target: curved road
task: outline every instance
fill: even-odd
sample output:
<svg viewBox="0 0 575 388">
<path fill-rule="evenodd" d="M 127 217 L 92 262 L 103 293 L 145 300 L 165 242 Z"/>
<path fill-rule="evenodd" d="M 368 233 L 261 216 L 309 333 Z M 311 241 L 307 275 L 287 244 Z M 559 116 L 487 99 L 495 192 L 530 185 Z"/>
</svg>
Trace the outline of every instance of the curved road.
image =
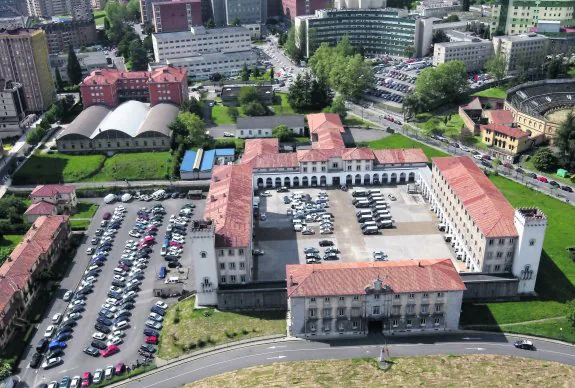
<svg viewBox="0 0 575 388">
<path fill-rule="evenodd" d="M 217 351 L 172 364 L 133 379 L 124 381 L 113 386 L 134 388 L 139 387 L 176 387 L 208 377 L 239 369 L 276 362 L 374 357 L 379 357 L 383 344 L 387 341 L 390 357 L 448 354 L 490 354 L 525 357 L 558 362 L 575 366 L 575 347 L 569 345 L 535 339 L 536 352 L 517 349 L 512 344 L 518 337 L 499 334 L 474 332 L 470 333 L 445 334 L 421 336 L 393 337 L 372 336 L 362 339 L 312 342 L 297 340 L 230 348 Z"/>
</svg>

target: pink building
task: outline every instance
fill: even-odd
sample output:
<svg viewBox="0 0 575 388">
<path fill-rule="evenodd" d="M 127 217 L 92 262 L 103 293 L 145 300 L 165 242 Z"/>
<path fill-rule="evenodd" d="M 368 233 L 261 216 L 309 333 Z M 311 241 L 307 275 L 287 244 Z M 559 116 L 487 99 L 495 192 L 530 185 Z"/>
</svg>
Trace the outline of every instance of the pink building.
<svg viewBox="0 0 575 388">
<path fill-rule="evenodd" d="M 193 26 L 197 26 L 202 25 L 202 13 L 201 0 L 179 0 L 165 1 L 152 2 L 153 14 L 153 22 L 156 32 L 168 32 L 187 31 Z"/>
<path fill-rule="evenodd" d="M 296 16 L 307 15 L 313 15 L 317 9 L 321 9 L 332 8 L 329 0 L 309 0 L 309 2 L 306 0 L 282 0 L 282 10 L 284 15 L 293 21 Z"/>
</svg>

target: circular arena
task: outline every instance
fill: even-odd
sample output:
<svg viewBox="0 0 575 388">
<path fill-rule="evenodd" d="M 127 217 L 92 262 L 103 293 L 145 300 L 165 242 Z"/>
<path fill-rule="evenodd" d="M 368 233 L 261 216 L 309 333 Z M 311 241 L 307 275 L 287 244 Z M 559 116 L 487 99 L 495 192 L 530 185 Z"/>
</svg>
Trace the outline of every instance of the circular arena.
<svg viewBox="0 0 575 388">
<path fill-rule="evenodd" d="M 531 131 L 532 135 L 538 135 L 542 134 L 549 137 L 553 137 L 559 125 L 566 117 L 569 112 L 574 111 L 575 105 L 575 79 L 560 79 L 556 80 L 546 80 L 522 84 L 508 90 L 508 94 L 505 103 L 505 109 L 512 111 L 518 127 L 525 131 Z"/>
</svg>

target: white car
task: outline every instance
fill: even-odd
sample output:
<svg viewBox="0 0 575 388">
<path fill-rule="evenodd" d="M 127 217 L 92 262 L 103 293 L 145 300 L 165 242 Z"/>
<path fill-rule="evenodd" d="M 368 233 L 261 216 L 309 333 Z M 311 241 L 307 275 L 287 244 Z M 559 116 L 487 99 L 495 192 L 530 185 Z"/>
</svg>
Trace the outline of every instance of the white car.
<svg viewBox="0 0 575 388">
<path fill-rule="evenodd" d="M 81 299 L 77 300 L 75 300 L 70 303 L 70 306 L 73 307 L 80 305 L 85 305 L 86 303 L 86 301 Z"/>
<path fill-rule="evenodd" d="M 123 299 L 128 299 L 132 297 L 136 297 L 137 296 L 137 292 L 136 292 L 132 290 L 128 292 L 123 296 Z"/>
<path fill-rule="evenodd" d="M 121 330 L 114 330 L 110 335 L 109 333 L 108 338 L 119 337 L 121 338 L 125 336 L 125 332 Z"/>
<path fill-rule="evenodd" d="M 52 325 L 51 325 L 46 328 L 44 335 L 45 338 L 48 338 L 52 336 L 56 330 L 56 326 Z"/>
<path fill-rule="evenodd" d="M 81 314 L 79 313 L 71 313 L 67 315 L 66 319 L 69 320 L 79 320 L 81 318 Z"/>
<path fill-rule="evenodd" d="M 102 306 L 102 308 L 104 308 L 108 310 L 113 313 L 114 313 L 119 310 L 118 309 L 117 307 L 108 303 L 104 303 Z"/>
<path fill-rule="evenodd" d="M 114 345 L 118 345 L 122 343 L 124 341 L 119 337 L 114 337 L 108 341 L 107 342 L 107 346 Z"/>
<path fill-rule="evenodd" d="M 123 290 L 123 288 L 118 287 L 114 286 L 111 286 L 109 289 L 109 291 L 114 292 L 121 293 Z"/>
<path fill-rule="evenodd" d="M 140 238 L 141 236 L 142 235 L 134 231 L 130 231 L 129 234 L 131 236 L 136 238 Z"/>
<path fill-rule="evenodd" d="M 483 159 L 483 155 L 481 154 L 474 154 L 473 157 L 474 158 L 477 160 L 481 160 Z"/>
<path fill-rule="evenodd" d="M 81 376 L 74 376 L 71 381 L 70 386 L 70 388 L 76 388 L 80 387 L 82 380 L 80 377 Z"/>
<path fill-rule="evenodd" d="M 120 303 L 119 300 L 118 300 L 114 298 L 108 298 L 105 300 L 106 304 L 108 304 L 113 306 L 117 306 Z"/>
<path fill-rule="evenodd" d="M 132 269 L 129 274 L 130 276 L 143 272 L 142 269 L 138 268 L 134 268 L 136 269 Z"/>
<path fill-rule="evenodd" d="M 57 324 L 60 322 L 62 318 L 62 314 L 60 313 L 56 313 L 52 318 L 52 323 Z"/>
<path fill-rule="evenodd" d="M 107 338 L 105 334 L 101 332 L 95 332 L 94 334 L 93 332 L 92 338 L 98 340 L 105 340 Z"/>
<path fill-rule="evenodd" d="M 118 275 L 114 275 L 114 280 L 121 281 L 125 281 L 125 277 Z"/>
<path fill-rule="evenodd" d="M 153 320 L 158 322 L 162 322 L 163 321 L 163 317 L 161 315 L 152 312 L 152 313 L 149 314 L 149 318 Z"/>
<path fill-rule="evenodd" d="M 234 137 L 234 135 L 232 133 L 228 132 L 224 132 L 223 135 L 225 137 Z"/>
<path fill-rule="evenodd" d="M 92 247 L 88 247 L 86 250 L 86 253 L 90 255 L 94 253 L 95 251 L 96 250 Z"/>
<path fill-rule="evenodd" d="M 154 305 L 165 310 L 169 307 L 168 306 L 165 302 L 161 301 L 157 301 Z"/>
<path fill-rule="evenodd" d="M 67 302 L 70 301 L 74 294 L 74 292 L 72 291 L 67 291 L 64 295 L 63 300 Z"/>
<path fill-rule="evenodd" d="M 119 330 L 127 328 L 129 325 L 130 324 L 126 321 L 124 320 L 117 323 L 113 326 L 113 330 Z"/>
</svg>

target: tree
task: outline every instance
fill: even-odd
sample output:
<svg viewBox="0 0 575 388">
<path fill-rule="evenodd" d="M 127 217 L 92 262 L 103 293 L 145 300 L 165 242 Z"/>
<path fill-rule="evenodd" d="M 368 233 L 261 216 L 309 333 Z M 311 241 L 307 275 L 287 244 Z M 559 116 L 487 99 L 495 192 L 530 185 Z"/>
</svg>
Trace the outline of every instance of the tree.
<svg viewBox="0 0 575 388">
<path fill-rule="evenodd" d="M 442 20 L 442 23 L 449 23 L 456 22 L 460 21 L 459 17 L 455 14 L 452 14 Z"/>
<path fill-rule="evenodd" d="M 575 327 L 575 299 L 573 299 L 566 304 L 567 308 L 567 313 L 566 317 L 567 319 L 571 324 L 571 325 Z"/>
<path fill-rule="evenodd" d="M 234 106 L 230 106 L 227 108 L 227 112 L 230 118 L 235 122 L 237 122 L 237 118 L 239 117 L 239 111 L 237 107 Z"/>
<path fill-rule="evenodd" d="M 56 67 L 55 72 L 55 81 L 57 92 L 61 92 L 63 90 L 64 86 L 62 78 L 58 67 Z"/>
<path fill-rule="evenodd" d="M 548 148 L 542 148 L 537 151 L 533 157 L 533 165 L 539 170 L 548 172 L 556 170 L 558 164 L 558 160 L 555 154 Z"/>
<path fill-rule="evenodd" d="M 142 43 L 139 39 L 135 39 L 130 43 L 129 50 L 130 56 L 130 60 L 132 67 L 132 71 L 143 71 L 147 70 L 148 66 L 148 57 L 147 52 L 144 48 Z"/>
<path fill-rule="evenodd" d="M 198 116 L 194 114 L 187 112 L 183 112 L 178 115 L 180 122 L 186 127 L 187 133 L 185 139 L 185 143 L 190 146 L 203 147 L 207 144 L 208 137 L 205 133 L 205 124 L 203 120 Z"/>
<path fill-rule="evenodd" d="M 416 51 L 415 46 L 411 45 L 407 45 L 409 46 L 405 46 L 404 51 L 404 55 L 409 58 L 412 58 L 414 55 Z"/>
<path fill-rule="evenodd" d="M 244 63 L 241 71 L 240 72 L 240 77 L 242 81 L 248 81 L 250 76 L 250 72 L 248 68 L 246 63 Z"/>
<path fill-rule="evenodd" d="M 272 66 L 269 71 L 270 76 L 270 80 L 273 84 L 275 73 L 274 69 Z"/>
<path fill-rule="evenodd" d="M 253 101 L 248 103 L 244 105 L 242 105 L 242 108 L 245 114 L 249 116 L 264 116 L 268 114 L 266 107 L 261 104 L 261 103 Z"/>
<path fill-rule="evenodd" d="M 288 31 L 287 37 L 283 45 L 285 53 L 291 60 L 297 63 L 301 60 L 300 53 L 300 49 L 296 45 L 296 34 L 295 27 L 293 24 Z"/>
<path fill-rule="evenodd" d="M 136 22 L 140 20 L 140 7 L 139 0 L 130 0 L 126 6 L 126 16 L 128 20 Z"/>
<path fill-rule="evenodd" d="M 440 43 L 445 42 L 449 42 L 450 40 L 449 38 L 444 31 L 445 30 L 439 29 L 433 33 L 432 42 L 432 44 Z"/>
<path fill-rule="evenodd" d="M 254 66 L 251 70 L 251 75 L 255 78 L 261 77 L 259 76 L 261 75 L 258 67 L 256 66 Z"/>
<path fill-rule="evenodd" d="M 302 24 L 301 24 L 299 29 L 297 30 L 299 46 L 298 45 L 299 53 L 299 58 L 302 59 L 306 57 L 307 57 L 307 36 L 306 27 Z"/>
<path fill-rule="evenodd" d="M 342 95 L 337 95 L 334 99 L 329 109 L 330 113 L 337 113 L 343 121 L 346 118 L 347 114 L 347 110 L 345 104 L 345 100 Z"/>
<path fill-rule="evenodd" d="M 279 139 L 279 141 L 284 142 L 291 140 L 293 136 L 293 132 L 292 131 L 288 126 L 284 125 L 280 125 L 275 127 L 272 129 L 272 136 Z"/>
<path fill-rule="evenodd" d="M 206 28 L 215 28 L 216 26 L 214 21 L 213 18 L 210 18 L 206 24 Z"/>
<path fill-rule="evenodd" d="M 12 373 L 12 365 L 10 361 L 6 359 L 0 359 L 0 381 L 2 381 L 8 378 Z"/>
<path fill-rule="evenodd" d="M 491 39 L 490 28 L 486 27 L 488 28 L 485 28 L 483 35 L 483 39 L 489 40 Z"/>
<path fill-rule="evenodd" d="M 560 152 L 559 153 L 559 160 L 563 167 L 571 171 L 575 171 L 575 115 L 573 112 L 569 112 L 565 120 L 560 125 L 557 132 L 555 143 Z"/>
<path fill-rule="evenodd" d="M 143 46 L 146 51 L 146 52 L 151 53 L 153 50 L 153 44 L 152 35 L 150 34 L 145 37 L 143 41 Z"/>
<path fill-rule="evenodd" d="M 314 28 L 309 28 L 307 31 L 308 35 L 307 39 L 308 45 L 308 50 L 309 56 L 312 56 L 315 52 L 319 46 L 317 34 L 317 30 Z"/>
<path fill-rule="evenodd" d="M 239 26 L 241 25 L 241 21 L 240 18 L 236 17 L 235 20 L 234 18 L 231 24 L 233 26 Z"/>
<path fill-rule="evenodd" d="M 194 114 L 203 119 L 204 117 L 204 106 L 202 102 L 201 102 L 197 99 L 193 97 L 192 97 L 187 100 L 185 100 L 181 103 L 180 108 L 182 112 L 188 112 Z"/>
<path fill-rule="evenodd" d="M 255 86 L 245 86 L 240 88 L 240 92 L 239 92 L 237 100 L 240 105 L 246 105 L 253 102 L 259 103 L 260 101 L 260 96 Z"/>
<path fill-rule="evenodd" d="M 109 21 L 107 17 L 105 17 L 104 20 L 104 30 L 109 30 L 111 26 Z"/>
<path fill-rule="evenodd" d="M 505 56 L 501 53 L 497 53 L 494 57 L 486 62 L 485 67 L 488 73 L 492 75 L 498 84 L 505 76 L 506 72 L 506 61 Z"/>
<path fill-rule="evenodd" d="M 552 79 L 556 79 L 562 73 L 563 67 L 563 59 L 556 56 L 553 56 L 553 57 L 549 63 L 547 69 L 547 78 Z"/>
<path fill-rule="evenodd" d="M 78 85 L 82 80 L 82 70 L 74 49 L 72 45 L 69 46 L 68 55 L 67 72 L 69 80 L 70 80 L 70 84 L 74 85 Z"/>
</svg>

